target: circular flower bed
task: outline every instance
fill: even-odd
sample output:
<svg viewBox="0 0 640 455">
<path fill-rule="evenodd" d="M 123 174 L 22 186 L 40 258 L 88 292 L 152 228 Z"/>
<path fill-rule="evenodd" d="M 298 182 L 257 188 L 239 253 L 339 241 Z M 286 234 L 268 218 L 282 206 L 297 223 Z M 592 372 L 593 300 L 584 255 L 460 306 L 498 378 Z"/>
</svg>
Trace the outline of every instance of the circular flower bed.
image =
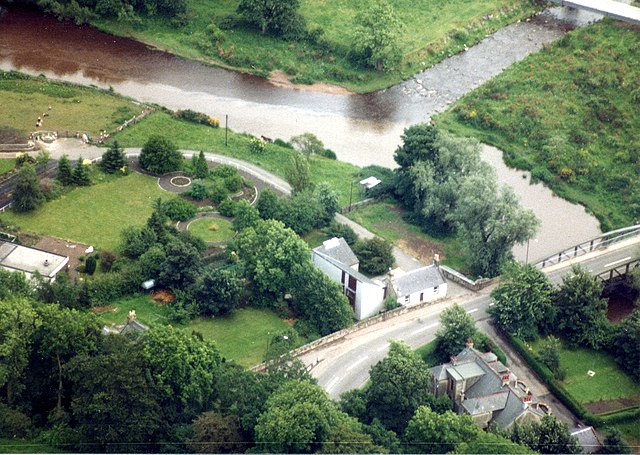
<svg viewBox="0 0 640 455">
<path fill-rule="evenodd" d="M 190 185 L 191 183 L 191 179 L 187 177 L 183 176 L 177 176 L 172 178 L 171 178 L 170 182 L 173 186 L 180 187 L 186 187 Z"/>
</svg>

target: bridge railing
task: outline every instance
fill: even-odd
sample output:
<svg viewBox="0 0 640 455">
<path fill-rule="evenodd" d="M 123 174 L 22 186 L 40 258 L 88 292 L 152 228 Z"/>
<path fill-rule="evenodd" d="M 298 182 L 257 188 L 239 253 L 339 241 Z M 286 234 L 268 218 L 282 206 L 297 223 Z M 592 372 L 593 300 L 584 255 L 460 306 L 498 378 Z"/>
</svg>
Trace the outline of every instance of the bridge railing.
<svg viewBox="0 0 640 455">
<path fill-rule="evenodd" d="M 610 245 L 628 238 L 640 235 L 640 225 L 634 225 L 605 233 L 595 238 L 581 243 L 547 257 L 535 264 L 535 267 L 542 268 L 553 265 L 587 254 L 596 250 L 605 248 Z"/>
<path fill-rule="evenodd" d="M 632 259 L 625 263 L 617 265 L 610 269 L 600 273 L 595 277 L 604 282 L 609 282 L 615 278 L 619 278 L 623 277 L 629 273 L 633 269 L 640 267 L 640 259 L 636 258 L 637 259 Z"/>
</svg>

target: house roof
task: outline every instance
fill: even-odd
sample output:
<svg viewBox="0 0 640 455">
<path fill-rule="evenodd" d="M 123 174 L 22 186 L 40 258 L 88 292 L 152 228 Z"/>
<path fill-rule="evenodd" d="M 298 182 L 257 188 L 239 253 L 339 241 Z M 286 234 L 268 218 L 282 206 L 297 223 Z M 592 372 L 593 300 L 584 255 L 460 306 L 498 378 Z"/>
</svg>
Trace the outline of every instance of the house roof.
<svg viewBox="0 0 640 455">
<path fill-rule="evenodd" d="M 318 252 L 314 249 L 314 253 L 316 253 L 332 264 L 336 267 L 355 278 L 357 280 L 364 283 L 378 285 L 376 286 L 384 287 L 384 284 L 377 280 L 372 280 L 356 270 L 352 268 L 325 254 Z"/>
<path fill-rule="evenodd" d="M 485 374 L 485 372 L 479 365 L 474 362 L 453 366 L 447 368 L 447 372 L 451 373 L 454 371 L 463 379 L 469 379 L 481 376 Z"/>
<path fill-rule="evenodd" d="M 505 390 L 488 396 L 468 399 L 465 399 L 462 403 L 463 408 L 471 415 L 482 414 L 486 412 L 492 412 L 496 410 L 504 409 L 509 396 L 509 392 Z"/>
<path fill-rule="evenodd" d="M 360 262 L 347 243 L 343 238 L 338 238 L 334 237 L 334 238 L 324 241 L 322 245 L 314 249 L 313 251 L 333 259 L 350 267 L 357 265 Z"/>
<path fill-rule="evenodd" d="M 582 428 L 577 428 L 571 431 L 571 435 L 576 437 L 583 449 L 583 453 L 596 453 L 602 445 L 595 432 L 592 426 Z"/>
<path fill-rule="evenodd" d="M 406 273 L 397 277 L 392 280 L 393 287 L 399 297 L 413 294 L 417 292 L 421 292 L 438 286 L 446 282 L 445 281 L 439 269 L 436 265 L 430 265 Z"/>
<path fill-rule="evenodd" d="M 61 255 L 4 241 L 0 241 L 0 267 L 12 271 L 17 271 L 30 274 L 38 273 L 44 277 L 52 278 L 68 263 L 69 257 Z"/>
</svg>

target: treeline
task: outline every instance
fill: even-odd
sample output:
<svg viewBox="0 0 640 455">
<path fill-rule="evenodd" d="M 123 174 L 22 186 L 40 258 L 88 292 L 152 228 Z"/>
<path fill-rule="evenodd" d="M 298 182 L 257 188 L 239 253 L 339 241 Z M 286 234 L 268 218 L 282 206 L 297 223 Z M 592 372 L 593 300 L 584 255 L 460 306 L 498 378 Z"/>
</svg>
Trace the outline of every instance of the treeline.
<svg viewBox="0 0 640 455">
<path fill-rule="evenodd" d="M 114 18 L 124 22 L 134 23 L 139 21 L 141 15 L 150 16 L 161 16 L 169 19 L 177 25 L 187 21 L 187 6 L 185 0 L 36 0 L 36 5 L 45 11 L 52 13 L 61 18 L 72 19 L 78 24 L 86 23 L 95 18 Z M 33 4 L 33 1 L 25 0 L 14 0 L 18 3 L 24 3 Z"/>
</svg>

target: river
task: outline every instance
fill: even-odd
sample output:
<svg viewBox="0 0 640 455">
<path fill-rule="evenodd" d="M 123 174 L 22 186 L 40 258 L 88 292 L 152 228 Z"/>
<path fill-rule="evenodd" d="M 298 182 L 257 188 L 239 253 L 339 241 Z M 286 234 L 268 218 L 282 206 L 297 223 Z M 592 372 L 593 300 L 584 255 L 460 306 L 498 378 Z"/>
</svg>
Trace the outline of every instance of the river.
<svg viewBox="0 0 640 455">
<path fill-rule="evenodd" d="M 560 8 L 553 8 L 529 20 L 510 25 L 487 37 L 480 43 L 392 88 L 365 95 L 340 95 L 277 87 L 265 79 L 208 66 L 174 56 L 129 39 L 104 34 L 89 26 L 77 26 L 28 9 L 13 7 L 0 18 L 0 69 L 21 71 L 30 74 L 43 74 L 51 78 L 108 88 L 141 101 L 157 103 L 172 109 L 193 109 L 221 118 L 229 115 L 229 127 L 237 131 L 283 139 L 308 131 L 315 134 L 344 161 L 362 166 L 372 164 L 394 167 L 393 154 L 404 128 L 415 123 L 429 120 L 432 115 L 445 109 L 459 97 L 493 77 L 511 64 L 563 35 L 566 31 L 598 18 L 592 14 Z M 533 260 L 599 234 L 598 221 L 581 207 L 570 204 L 540 185 L 531 187 L 521 172 L 506 168 L 501 161 L 500 152 L 486 148 L 482 155 L 499 168 L 499 178 L 514 188 L 524 206 L 532 208 L 543 223 L 536 242 L 529 242 L 529 259 Z M 525 258 L 524 248 L 517 248 L 513 251 L 520 260 Z"/>
</svg>

